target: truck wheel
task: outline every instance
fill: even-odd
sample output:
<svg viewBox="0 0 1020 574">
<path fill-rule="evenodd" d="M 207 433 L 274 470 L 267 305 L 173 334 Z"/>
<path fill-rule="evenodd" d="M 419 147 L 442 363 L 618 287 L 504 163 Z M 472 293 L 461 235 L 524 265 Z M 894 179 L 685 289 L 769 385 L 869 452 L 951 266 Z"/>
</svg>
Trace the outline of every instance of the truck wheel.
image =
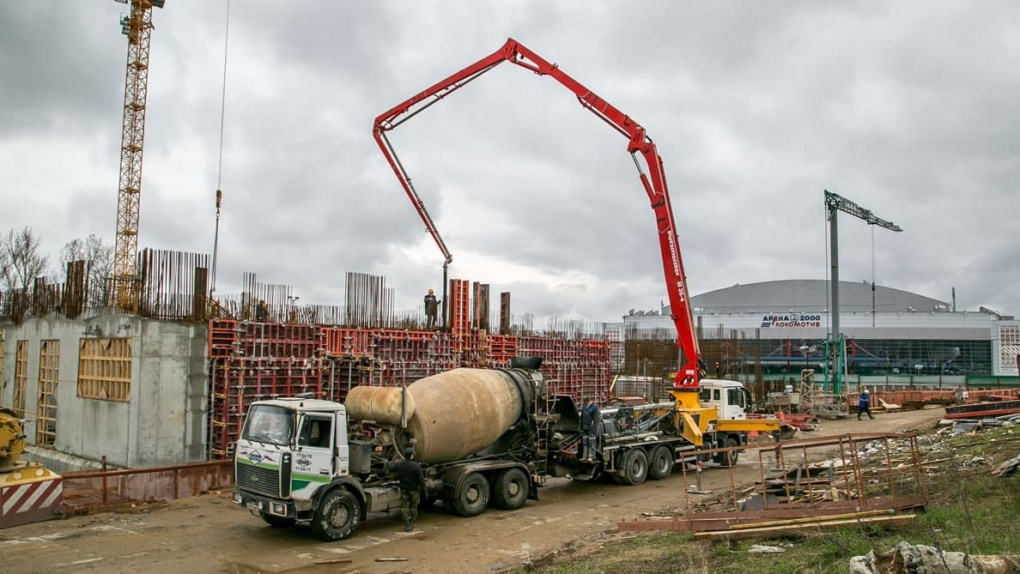
<svg viewBox="0 0 1020 574">
<path fill-rule="evenodd" d="M 669 446 L 661 445 L 654 449 L 651 454 L 649 465 L 648 476 L 653 479 L 658 480 L 663 480 L 669 477 L 672 471 L 674 462 L 672 450 Z"/>
<path fill-rule="evenodd" d="M 453 509 L 458 515 L 468 517 L 477 515 L 484 511 L 488 504 L 490 489 L 487 479 L 479 473 L 470 473 L 463 481 L 454 496 L 452 502 Z"/>
<path fill-rule="evenodd" d="M 739 457 L 739 451 L 733 450 L 728 453 L 729 462 L 729 466 L 733 466 L 736 465 Z M 734 448 L 740 446 L 736 439 L 732 438 L 728 438 L 726 442 L 726 448 Z M 725 455 L 723 464 L 726 464 Z"/>
<path fill-rule="evenodd" d="M 320 502 L 310 525 L 314 533 L 325 541 L 336 541 L 351 537 L 359 521 L 361 509 L 358 499 L 351 493 L 343 488 L 336 488 L 326 494 Z"/>
<path fill-rule="evenodd" d="M 644 450 L 640 448 L 634 448 L 627 453 L 624 458 L 621 470 L 621 478 L 625 484 L 636 485 L 643 483 L 647 477 L 648 471 L 648 457 Z"/>
<path fill-rule="evenodd" d="M 296 519 L 292 518 L 284 517 L 273 515 L 264 512 L 260 514 L 263 521 L 272 527 L 279 528 L 290 527 L 296 523 Z"/>
<path fill-rule="evenodd" d="M 494 501 L 497 507 L 506 510 L 514 510 L 524 505 L 528 495 L 530 484 L 527 474 L 519 468 L 511 468 L 500 473 L 497 478 L 495 484 Z"/>
</svg>

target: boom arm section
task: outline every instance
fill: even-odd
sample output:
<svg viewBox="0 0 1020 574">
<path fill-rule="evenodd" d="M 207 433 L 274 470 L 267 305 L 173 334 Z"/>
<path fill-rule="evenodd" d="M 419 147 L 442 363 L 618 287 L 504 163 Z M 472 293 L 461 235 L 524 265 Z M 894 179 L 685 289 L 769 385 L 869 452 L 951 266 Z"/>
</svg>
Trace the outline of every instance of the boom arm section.
<svg viewBox="0 0 1020 574">
<path fill-rule="evenodd" d="M 655 216 L 671 312 L 678 333 L 678 346 L 684 351 L 683 363 L 678 371 L 674 385 L 678 390 L 694 391 L 698 388 L 700 376 L 700 353 L 694 327 L 679 244 L 662 161 L 654 144 L 642 126 L 574 79 L 515 40 L 510 38 L 500 49 L 424 90 L 378 116 L 374 122 L 373 133 L 378 145 L 441 251 L 448 265 L 452 257 L 388 139 L 385 134 L 503 62 L 510 62 L 540 75 L 548 75 L 573 92 L 582 106 L 590 111 L 628 139 L 628 148 L 639 174 L 639 178 L 649 199 Z"/>
</svg>

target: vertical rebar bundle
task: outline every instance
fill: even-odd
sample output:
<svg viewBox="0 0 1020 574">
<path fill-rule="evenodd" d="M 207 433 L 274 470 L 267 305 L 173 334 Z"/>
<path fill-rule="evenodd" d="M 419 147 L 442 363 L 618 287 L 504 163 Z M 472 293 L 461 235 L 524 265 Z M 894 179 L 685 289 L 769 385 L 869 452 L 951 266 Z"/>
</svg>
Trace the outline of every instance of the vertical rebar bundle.
<svg viewBox="0 0 1020 574">
<path fill-rule="evenodd" d="M 394 322 L 394 304 L 395 294 L 393 290 L 386 287 L 386 281 L 384 277 L 354 272 L 346 272 L 345 302 L 346 314 L 344 324 L 349 326 L 382 328 L 392 326 Z"/>
<path fill-rule="evenodd" d="M 209 255 L 172 251 L 156 250 L 145 248 L 139 256 L 137 265 L 138 293 L 137 309 L 140 316 L 172 321 L 195 320 L 204 318 L 207 287 L 206 283 Z"/>
</svg>

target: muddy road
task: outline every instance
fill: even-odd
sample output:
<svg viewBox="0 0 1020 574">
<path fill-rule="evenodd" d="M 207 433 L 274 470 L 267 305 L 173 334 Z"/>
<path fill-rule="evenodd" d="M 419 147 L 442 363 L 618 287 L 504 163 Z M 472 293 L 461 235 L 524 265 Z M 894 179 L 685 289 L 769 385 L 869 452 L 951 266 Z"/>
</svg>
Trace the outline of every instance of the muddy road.
<svg viewBox="0 0 1020 574">
<path fill-rule="evenodd" d="M 433 573 L 498 571 L 532 561 L 553 552 L 566 553 L 591 549 L 621 520 L 639 519 L 642 515 L 684 505 L 685 478 L 678 471 L 666 481 L 650 481 L 638 486 L 623 486 L 609 483 L 556 480 L 540 490 L 541 501 L 531 501 L 517 511 L 489 510 L 477 517 L 464 519 L 438 509 L 422 513 L 413 532 L 404 534 L 399 512 L 371 515 L 350 540 L 323 544 L 307 528 L 275 529 L 231 503 L 231 492 L 220 492 L 127 512 L 105 513 L 0 530 L 0 563 L 4 572 L 119 573 L 187 574 L 288 572 L 294 574 L 346 573 L 379 574 L 398 572 Z M 942 418 L 942 408 L 898 413 L 877 413 L 875 420 L 822 421 L 821 428 L 796 438 L 836 435 L 857 432 L 893 432 L 901 430 L 930 429 Z M 734 474 L 737 484 L 750 484 L 758 475 L 758 455 L 750 452 L 741 457 Z M 702 489 L 726 491 L 730 485 L 729 471 L 707 465 L 702 478 Z M 694 473 L 688 473 L 687 484 L 694 482 Z"/>
</svg>

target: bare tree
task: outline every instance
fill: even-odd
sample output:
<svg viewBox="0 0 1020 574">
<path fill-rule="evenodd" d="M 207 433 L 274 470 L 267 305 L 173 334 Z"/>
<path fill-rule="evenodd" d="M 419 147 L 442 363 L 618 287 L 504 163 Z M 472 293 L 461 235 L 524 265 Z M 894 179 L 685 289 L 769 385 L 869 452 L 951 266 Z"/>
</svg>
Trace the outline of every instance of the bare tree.
<svg viewBox="0 0 1020 574">
<path fill-rule="evenodd" d="M 68 262 L 85 260 L 85 275 L 87 286 L 87 301 L 93 306 L 106 304 L 109 294 L 109 279 L 112 272 L 113 260 L 113 247 L 102 243 L 102 239 L 94 234 L 90 234 L 85 240 L 79 238 L 65 244 L 60 253 L 61 268 L 66 272 Z"/>
<path fill-rule="evenodd" d="M 0 289 L 9 292 L 27 292 L 31 287 L 35 278 L 43 275 L 48 265 L 48 258 L 40 253 L 41 238 L 34 234 L 28 226 L 19 233 L 10 230 L 5 237 L 0 238 Z"/>
</svg>

